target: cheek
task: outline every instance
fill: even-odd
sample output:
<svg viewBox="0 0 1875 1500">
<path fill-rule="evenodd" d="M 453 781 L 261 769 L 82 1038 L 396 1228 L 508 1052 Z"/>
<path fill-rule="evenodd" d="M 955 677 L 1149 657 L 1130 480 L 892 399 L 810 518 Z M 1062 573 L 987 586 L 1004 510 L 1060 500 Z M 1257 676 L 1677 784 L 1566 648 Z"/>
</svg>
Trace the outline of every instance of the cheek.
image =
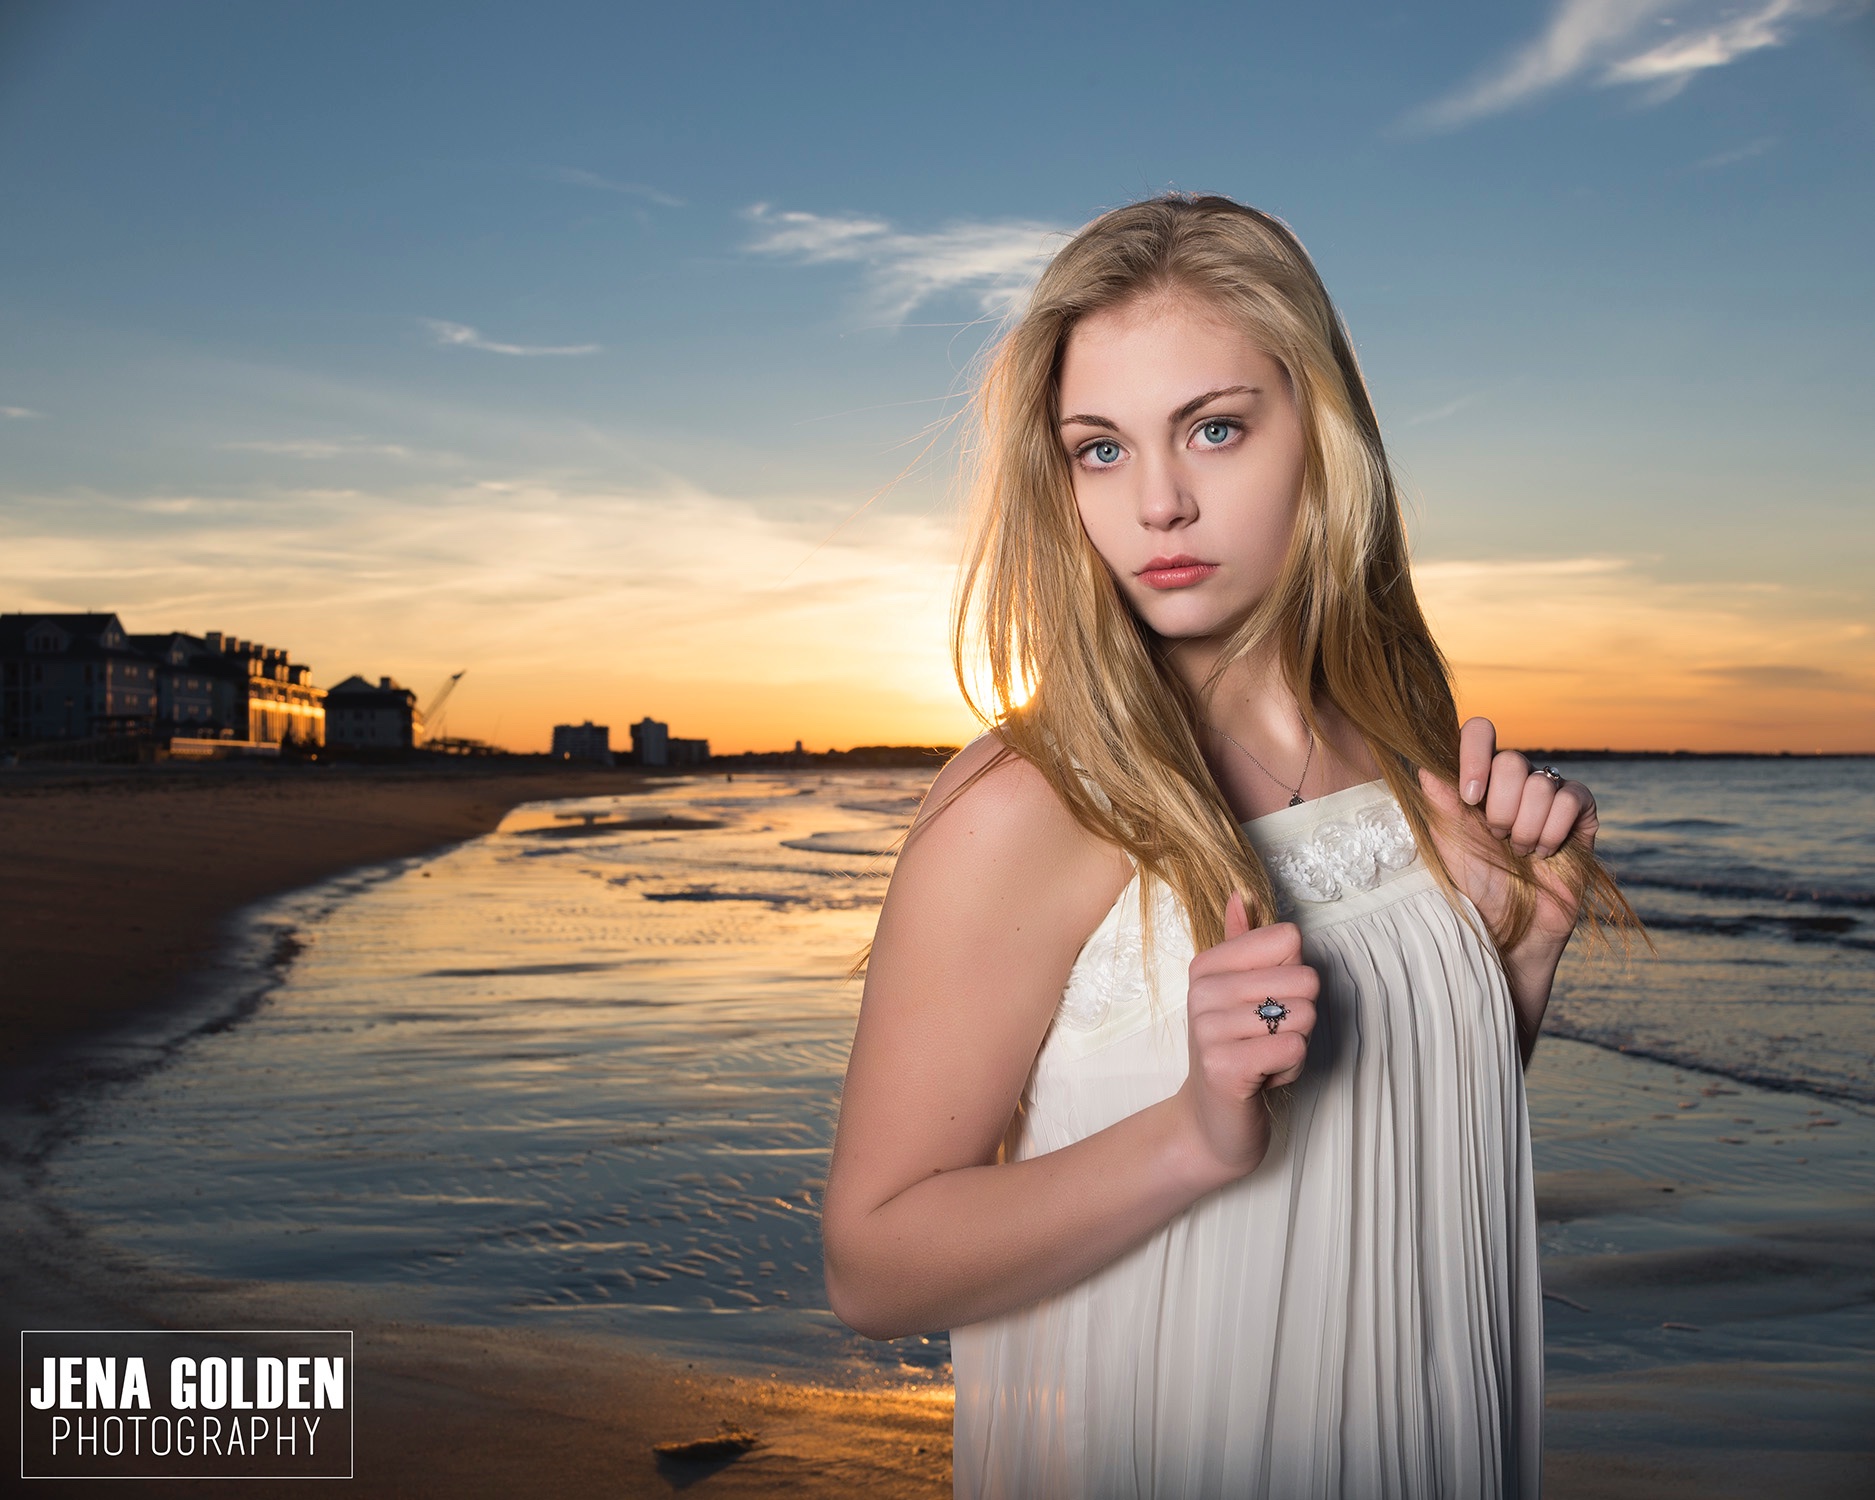
<svg viewBox="0 0 1875 1500">
<path fill-rule="evenodd" d="M 1279 567 L 1301 508 L 1302 467 L 1300 459 L 1286 453 L 1270 456 L 1241 477 L 1231 512 L 1233 537 L 1260 562 L 1271 568 Z"/>
<path fill-rule="evenodd" d="M 1076 508 L 1082 531 L 1096 552 L 1112 571 L 1121 572 L 1119 550 L 1126 529 L 1123 520 L 1117 517 L 1112 507 L 1102 507 L 1083 495 L 1077 487 L 1076 494 Z"/>
</svg>

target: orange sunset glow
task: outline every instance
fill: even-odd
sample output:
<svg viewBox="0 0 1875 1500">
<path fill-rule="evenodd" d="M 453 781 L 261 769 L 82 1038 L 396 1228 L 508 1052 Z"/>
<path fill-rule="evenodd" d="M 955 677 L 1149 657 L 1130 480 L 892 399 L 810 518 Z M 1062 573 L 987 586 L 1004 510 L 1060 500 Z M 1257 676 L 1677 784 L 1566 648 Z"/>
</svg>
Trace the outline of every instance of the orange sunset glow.
<svg viewBox="0 0 1875 1500">
<path fill-rule="evenodd" d="M 467 671 L 449 706 L 447 730 L 521 751 L 545 750 L 552 724 L 589 719 L 623 729 L 648 714 L 725 752 L 887 743 L 960 744 L 979 731 L 950 674 L 947 624 L 959 542 L 950 507 L 840 515 L 829 506 L 802 506 L 797 521 L 768 520 L 748 506 L 695 492 L 653 497 L 490 485 L 448 496 L 447 511 L 411 517 L 356 496 L 310 500 L 311 519 L 347 536 L 302 554 L 288 540 L 229 575 L 224 507 L 167 506 L 161 542 L 121 544 L 109 569 L 76 540 L 33 539 L 12 547 L 0 568 L 28 608 L 115 608 L 130 630 L 219 629 L 287 647 L 325 687 L 352 673 L 393 676 L 425 701 L 452 671 Z M 1555 560 L 1420 561 L 1415 576 L 1432 625 L 1456 672 L 1462 709 L 1495 718 L 1505 743 L 1544 747 L 1856 752 L 1875 744 L 1875 635 L 1822 599 L 1775 586 L 1663 582 L 1640 562 L 1602 556 Z"/>
</svg>

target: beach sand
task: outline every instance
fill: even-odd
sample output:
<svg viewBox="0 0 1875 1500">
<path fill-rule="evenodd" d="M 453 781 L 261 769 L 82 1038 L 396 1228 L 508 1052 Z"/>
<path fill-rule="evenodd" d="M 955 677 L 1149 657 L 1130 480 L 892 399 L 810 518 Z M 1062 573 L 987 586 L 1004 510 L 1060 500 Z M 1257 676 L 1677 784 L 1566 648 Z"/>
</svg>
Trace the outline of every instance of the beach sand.
<svg viewBox="0 0 1875 1500">
<path fill-rule="evenodd" d="M 113 1036 L 172 1023 L 238 907 L 359 865 L 407 856 L 485 830 L 523 799 L 616 794 L 634 785 L 627 773 L 579 772 L 517 776 L 215 767 L 0 780 L 0 949 L 7 961 L 0 1025 L 12 1051 L 64 1061 L 9 1075 L 11 1115 L 0 1163 L 0 1301 L 16 1328 L 345 1327 L 357 1330 L 357 1492 L 370 1495 L 943 1495 L 949 1493 L 949 1397 L 942 1389 L 835 1390 L 781 1380 L 742 1379 L 593 1340 L 519 1329 L 417 1324 L 385 1292 L 330 1285 L 215 1282 L 136 1263 L 33 1195 L 36 1160 L 55 1143 L 61 1111 L 33 1110 L 28 1094 L 94 1088 L 126 1054 Z M 1866 1495 L 1875 1492 L 1875 1191 L 1875 1115 L 1802 1095 L 1770 1093 L 1560 1039 L 1545 1039 L 1530 1076 L 1551 1347 L 1546 1492 L 1552 1499 Z M 709 1437 L 728 1425 L 755 1434 L 756 1446 L 733 1458 L 687 1463 L 658 1458 L 652 1445 Z M 242 1481 L 164 1481 L 166 1494 L 243 1492 Z"/>
<path fill-rule="evenodd" d="M 10 1328 L 353 1328 L 357 1335 L 357 1476 L 348 1491 L 369 1495 L 664 1495 L 691 1488 L 704 1495 L 925 1497 L 949 1494 L 949 1392 L 839 1389 L 737 1378 L 570 1337 L 408 1323 L 377 1294 L 303 1285 L 233 1284 L 178 1277 L 136 1264 L 45 1208 L 31 1190 L 38 1158 L 55 1144 L 70 1097 L 160 1060 L 166 1039 L 186 1027 L 235 914 L 246 905 L 363 866 L 408 857 L 489 831 L 521 801 L 625 795 L 644 783 L 635 772 L 543 767 L 504 771 L 215 765 L 0 773 L 0 1107 L 0 1303 Z M 652 1445 L 710 1437 L 727 1424 L 756 1434 L 756 1447 L 729 1462 L 659 1460 Z M 256 1487 L 238 1480 L 162 1481 L 164 1495 L 228 1495 Z M 61 1481 L 61 1492 L 123 1494 L 120 1481 Z M 9 1360 L 5 1376 L 17 1404 L 19 1372 Z"/>
<path fill-rule="evenodd" d="M 1807 1094 L 1775 1092 L 1555 1037 L 1541 1041 L 1529 1077 L 1547 1328 L 1546 1495 L 1571 1497 L 1667 1495 L 1848 1497 L 1875 1494 L 1875 1113 Z"/>
<path fill-rule="evenodd" d="M 163 1278 L 10 1208 L 0 1211 L 6 1266 L 0 1273 L 0 1297 L 17 1327 L 348 1328 L 356 1330 L 355 1474 L 346 1491 L 367 1496 L 658 1496 L 693 1488 L 698 1495 L 839 1497 L 862 1493 L 892 1500 L 949 1495 L 949 1391 L 849 1391 L 723 1375 L 634 1353 L 618 1344 L 502 1328 L 448 1327 L 400 1322 L 395 1308 L 347 1289 L 260 1284 L 230 1285 Z M 753 1434 L 756 1446 L 728 1461 L 675 1462 L 658 1457 L 652 1445 L 708 1438 L 727 1427 Z M 267 1485 L 232 1480 L 161 1480 L 162 1494 L 223 1496 Z M 122 1481 L 63 1481 L 60 1493 L 122 1494 Z M 6 1373 L 18 1401 L 16 1370 Z"/>
<path fill-rule="evenodd" d="M 643 783 L 635 771 L 534 765 L 492 772 L 475 764 L 420 768 L 225 763 L 0 771 L 0 945 L 7 967 L 0 993 L 0 1066 L 11 1065 L 45 1046 L 172 1002 L 212 960 L 232 914 L 250 903 L 315 883 L 356 867 L 415 855 L 492 830 L 510 808 L 526 800 L 624 794 Z"/>
</svg>

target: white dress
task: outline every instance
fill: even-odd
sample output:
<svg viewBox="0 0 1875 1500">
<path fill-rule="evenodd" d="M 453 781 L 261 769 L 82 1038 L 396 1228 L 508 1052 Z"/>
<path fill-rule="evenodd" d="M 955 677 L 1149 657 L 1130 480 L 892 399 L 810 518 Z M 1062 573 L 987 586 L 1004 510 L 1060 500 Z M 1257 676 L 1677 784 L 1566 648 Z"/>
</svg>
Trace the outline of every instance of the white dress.
<svg viewBox="0 0 1875 1500">
<path fill-rule="evenodd" d="M 1232 1497 L 1474 1500 L 1538 1495 L 1541 1468 L 1542 1312 L 1527 1115 L 1512 1004 L 1496 953 L 1438 889 L 1390 792 L 1378 781 L 1283 810 L 1244 825 L 1323 984 L 1307 1067 L 1279 1120 L 1269 1155 L 1250 1176 L 1207 1197 L 1104 1270 L 1040 1303 L 951 1332 L 955 1388 L 954 1493 L 969 1500 Z M 1149 962 L 1143 953 L 1137 876 L 1084 945 L 1037 1058 L 1006 1146 L 1011 1160 L 1053 1152 L 1176 1092 L 1188 1073 L 1184 986 L 1194 943 L 1175 898 L 1158 887 Z"/>
</svg>

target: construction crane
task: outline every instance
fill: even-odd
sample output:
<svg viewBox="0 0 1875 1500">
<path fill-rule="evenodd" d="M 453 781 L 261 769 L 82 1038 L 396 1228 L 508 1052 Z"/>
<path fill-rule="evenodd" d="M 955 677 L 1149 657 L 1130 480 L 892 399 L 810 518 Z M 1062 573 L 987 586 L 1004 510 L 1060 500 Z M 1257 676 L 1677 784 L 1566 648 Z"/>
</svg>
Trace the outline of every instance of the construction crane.
<svg viewBox="0 0 1875 1500">
<path fill-rule="evenodd" d="M 424 736 L 426 740 L 433 741 L 441 738 L 442 714 L 446 703 L 458 682 L 467 672 L 463 668 L 447 678 L 423 712 Z"/>
</svg>

